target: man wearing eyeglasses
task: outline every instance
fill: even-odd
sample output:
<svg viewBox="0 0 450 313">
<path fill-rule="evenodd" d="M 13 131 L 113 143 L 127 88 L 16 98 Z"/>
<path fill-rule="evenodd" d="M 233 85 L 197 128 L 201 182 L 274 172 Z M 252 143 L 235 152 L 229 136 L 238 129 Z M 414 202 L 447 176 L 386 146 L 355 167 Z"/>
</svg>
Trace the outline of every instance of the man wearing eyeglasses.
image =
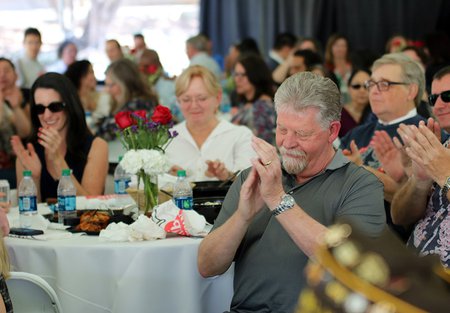
<svg viewBox="0 0 450 313">
<path fill-rule="evenodd" d="M 373 65 L 371 78 L 365 82 L 365 86 L 369 93 L 369 99 L 372 111 L 378 119 L 376 122 L 364 124 L 353 129 L 341 139 L 341 146 L 349 159 L 358 165 L 362 165 L 377 176 L 384 183 L 385 200 L 390 201 L 394 193 L 398 188 L 398 183 L 391 177 L 385 173 L 371 143 L 376 131 L 385 131 L 391 138 L 398 137 L 397 130 L 401 123 L 417 125 L 424 118 L 417 114 L 417 107 L 421 100 L 425 87 L 425 78 L 423 70 L 418 63 L 400 53 L 386 54 L 381 58 L 375 61 Z M 385 202 L 387 222 L 405 242 L 410 234 L 404 228 L 393 225 L 390 214 L 389 204 Z"/>
<path fill-rule="evenodd" d="M 447 139 L 443 146 L 438 138 L 440 134 L 438 126 L 430 119 L 427 126 L 422 122 L 419 127 L 402 125 L 399 132 L 405 144 L 409 148 L 405 150 L 412 161 L 411 172 L 405 184 L 398 190 L 393 199 L 392 206 L 392 217 L 395 223 L 406 226 L 415 225 L 411 236 L 408 241 L 408 245 L 415 248 L 423 255 L 435 254 L 440 256 L 443 265 L 450 269 L 450 152 L 449 148 L 450 139 Z M 432 93 L 429 97 L 430 103 L 441 127 L 450 132 L 450 66 L 444 68 L 435 74 L 432 84 Z"/>
</svg>

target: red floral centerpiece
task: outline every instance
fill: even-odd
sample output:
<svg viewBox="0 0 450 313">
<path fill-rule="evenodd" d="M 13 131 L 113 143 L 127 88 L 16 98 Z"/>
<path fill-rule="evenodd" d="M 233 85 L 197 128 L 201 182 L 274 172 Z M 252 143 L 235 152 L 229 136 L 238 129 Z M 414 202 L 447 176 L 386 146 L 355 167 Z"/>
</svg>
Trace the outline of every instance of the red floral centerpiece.
<svg viewBox="0 0 450 313">
<path fill-rule="evenodd" d="M 120 164 L 127 173 L 138 175 L 138 190 L 141 180 L 144 184 L 145 205 L 143 209 L 145 214 L 158 204 L 158 193 L 157 176 L 168 171 L 170 167 L 169 163 L 165 154 L 165 150 L 173 138 L 177 135 L 176 131 L 171 131 L 173 124 L 171 111 L 165 106 L 157 105 L 152 116 L 149 119 L 145 110 L 119 112 L 115 116 L 115 120 L 119 129 L 117 134 L 120 140 L 127 151 L 124 156 Z"/>
</svg>

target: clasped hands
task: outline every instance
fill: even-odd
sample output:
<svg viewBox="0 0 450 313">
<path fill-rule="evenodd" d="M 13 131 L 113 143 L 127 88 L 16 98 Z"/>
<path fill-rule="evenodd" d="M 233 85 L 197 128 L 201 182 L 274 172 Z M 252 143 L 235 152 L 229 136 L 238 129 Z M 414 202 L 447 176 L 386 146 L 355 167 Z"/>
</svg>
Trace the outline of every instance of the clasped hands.
<svg viewBox="0 0 450 313">
<path fill-rule="evenodd" d="M 252 141 L 252 146 L 258 157 L 251 160 L 252 166 L 247 178 L 241 187 L 238 211 L 244 220 L 251 221 L 256 214 L 261 211 L 265 204 L 272 210 L 279 204 L 284 193 L 285 193 L 282 185 L 281 164 L 278 154 L 275 147 L 263 140 L 253 136 Z"/>
</svg>

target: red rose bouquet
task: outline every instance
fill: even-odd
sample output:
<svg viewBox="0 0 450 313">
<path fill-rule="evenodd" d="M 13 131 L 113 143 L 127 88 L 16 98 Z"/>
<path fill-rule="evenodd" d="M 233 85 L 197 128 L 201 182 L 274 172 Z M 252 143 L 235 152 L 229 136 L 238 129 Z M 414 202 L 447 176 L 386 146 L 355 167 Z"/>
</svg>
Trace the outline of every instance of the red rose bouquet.
<svg viewBox="0 0 450 313">
<path fill-rule="evenodd" d="M 118 136 L 127 151 L 123 157 L 121 165 L 128 173 L 138 175 L 138 185 L 142 179 L 144 183 L 144 193 L 146 198 L 145 205 L 145 212 L 154 207 L 157 203 L 158 188 L 154 178 L 159 174 L 162 174 L 168 171 L 170 167 L 168 160 L 164 153 L 173 138 L 177 135 L 176 131 L 171 131 L 173 124 L 172 115 L 169 108 L 159 105 L 155 109 L 153 114 L 149 119 L 145 110 L 141 110 L 132 112 L 120 112 L 116 114 L 115 119 L 117 126 L 119 127 Z"/>
</svg>

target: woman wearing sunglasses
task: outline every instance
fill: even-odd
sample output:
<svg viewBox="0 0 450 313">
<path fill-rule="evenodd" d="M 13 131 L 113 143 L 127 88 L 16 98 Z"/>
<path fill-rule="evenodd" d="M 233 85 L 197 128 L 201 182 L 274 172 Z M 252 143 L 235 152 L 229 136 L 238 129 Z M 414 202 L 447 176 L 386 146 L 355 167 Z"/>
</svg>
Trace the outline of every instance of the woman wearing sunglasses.
<svg viewBox="0 0 450 313">
<path fill-rule="evenodd" d="M 68 168 L 72 169 L 72 178 L 77 190 L 77 195 L 94 195 L 103 194 L 108 166 L 108 148 L 106 143 L 103 139 L 93 136 L 87 126 L 83 109 L 79 97 L 75 88 L 68 78 L 60 74 L 54 73 L 47 73 L 36 80 L 31 89 L 31 110 L 32 132 L 31 138 L 25 147 L 17 136 L 12 136 L 11 143 L 17 156 L 16 165 L 17 182 L 22 180 L 22 173 L 24 169 L 31 170 L 33 178 L 38 190 L 38 199 L 44 201 L 50 198 L 56 198 L 58 181 L 61 175 L 62 169 Z"/>
<path fill-rule="evenodd" d="M 354 69 L 349 77 L 348 86 L 349 93 L 351 101 L 345 105 L 343 107 L 341 115 L 341 128 L 338 136 L 341 138 L 350 130 L 355 127 L 366 122 L 371 113 L 371 109 L 369 103 L 368 92 L 364 86 L 364 82 L 370 79 L 370 72 L 365 69 Z"/>
</svg>

